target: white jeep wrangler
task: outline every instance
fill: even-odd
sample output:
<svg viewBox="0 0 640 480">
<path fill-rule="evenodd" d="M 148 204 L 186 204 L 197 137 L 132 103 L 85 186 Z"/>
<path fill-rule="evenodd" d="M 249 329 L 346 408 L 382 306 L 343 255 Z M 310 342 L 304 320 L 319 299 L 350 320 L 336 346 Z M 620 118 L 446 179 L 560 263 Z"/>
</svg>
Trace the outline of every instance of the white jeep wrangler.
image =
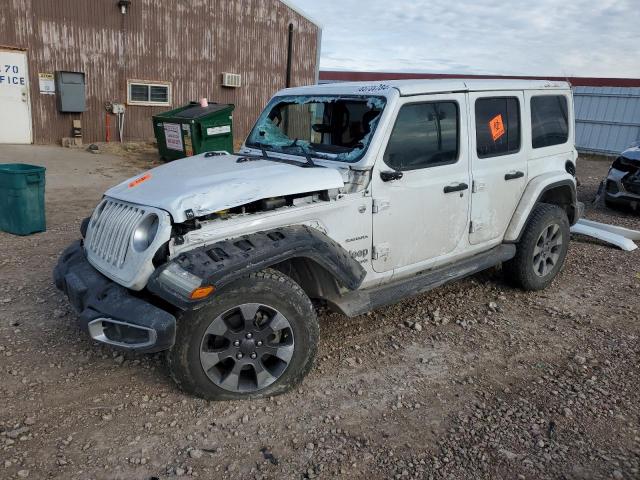
<svg viewBox="0 0 640 480">
<path fill-rule="evenodd" d="M 186 391 L 212 400 L 278 395 L 300 382 L 311 367 L 318 343 L 319 329 L 313 301 L 352 317 L 502 263 L 507 280 L 528 291 L 547 287 L 563 266 L 569 243 L 569 229 L 582 213 L 576 197 L 573 99 L 569 84 L 559 82 L 446 80 L 312 86 L 281 91 L 272 99 L 238 154 L 212 152 L 163 165 L 110 189 L 82 228 L 83 239 L 66 249 L 55 270 L 55 281 L 80 314 L 80 322 L 94 340 L 138 352 L 166 351 L 172 377 Z"/>
</svg>

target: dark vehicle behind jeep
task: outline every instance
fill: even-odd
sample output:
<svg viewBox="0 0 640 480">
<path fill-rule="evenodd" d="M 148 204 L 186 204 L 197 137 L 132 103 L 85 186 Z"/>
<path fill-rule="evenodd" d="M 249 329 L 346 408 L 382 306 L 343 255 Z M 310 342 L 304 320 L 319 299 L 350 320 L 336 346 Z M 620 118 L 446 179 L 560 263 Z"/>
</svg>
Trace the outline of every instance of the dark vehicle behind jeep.
<svg viewBox="0 0 640 480">
<path fill-rule="evenodd" d="M 622 152 L 618 158 L 613 162 L 607 177 L 605 187 L 605 201 L 606 205 L 611 207 L 622 206 L 630 207 L 639 212 L 640 202 L 640 141 L 633 145 L 633 146 Z"/>
</svg>

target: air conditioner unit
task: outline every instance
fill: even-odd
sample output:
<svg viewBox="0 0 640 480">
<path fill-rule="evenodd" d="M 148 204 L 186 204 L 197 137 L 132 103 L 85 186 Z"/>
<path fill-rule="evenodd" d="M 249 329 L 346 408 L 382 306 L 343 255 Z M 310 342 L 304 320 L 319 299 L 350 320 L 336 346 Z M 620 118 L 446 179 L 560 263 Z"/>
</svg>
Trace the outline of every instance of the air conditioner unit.
<svg viewBox="0 0 640 480">
<path fill-rule="evenodd" d="M 222 86 L 227 87 L 233 88 L 237 88 L 241 87 L 241 75 L 237 74 L 229 73 L 223 73 Z"/>
</svg>

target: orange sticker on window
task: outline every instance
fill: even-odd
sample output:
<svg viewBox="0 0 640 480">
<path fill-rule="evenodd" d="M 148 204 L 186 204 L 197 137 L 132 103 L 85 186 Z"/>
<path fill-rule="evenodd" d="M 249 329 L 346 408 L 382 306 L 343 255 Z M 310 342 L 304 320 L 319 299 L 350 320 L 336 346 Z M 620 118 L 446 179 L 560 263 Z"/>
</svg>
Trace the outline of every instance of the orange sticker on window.
<svg viewBox="0 0 640 480">
<path fill-rule="evenodd" d="M 143 176 L 129 183 L 129 188 L 133 188 L 143 183 L 151 178 L 151 173 L 148 173 Z"/>
<path fill-rule="evenodd" d="M 501 138 L 506 133 L 504 125 L 503 118 L 501 114 L 498 115 L 489 121 L 489 126 L 492 136 L 494 142 Z"/>
</svg>

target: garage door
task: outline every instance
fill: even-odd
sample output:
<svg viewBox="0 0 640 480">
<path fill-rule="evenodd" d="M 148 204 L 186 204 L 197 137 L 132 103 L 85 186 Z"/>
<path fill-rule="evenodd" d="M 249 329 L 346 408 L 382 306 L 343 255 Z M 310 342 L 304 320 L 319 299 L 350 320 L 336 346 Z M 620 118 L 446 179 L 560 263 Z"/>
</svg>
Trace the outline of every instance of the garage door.
<svg viewBox="0 0 640 480">
<path fill-rule="evenodd" d="M 26 52 L 0 50 L 0 143 L 28 144 L 32 142 L 32 128 L 29 92 L 29 78 L 27 68 Z"/>
</svg>

